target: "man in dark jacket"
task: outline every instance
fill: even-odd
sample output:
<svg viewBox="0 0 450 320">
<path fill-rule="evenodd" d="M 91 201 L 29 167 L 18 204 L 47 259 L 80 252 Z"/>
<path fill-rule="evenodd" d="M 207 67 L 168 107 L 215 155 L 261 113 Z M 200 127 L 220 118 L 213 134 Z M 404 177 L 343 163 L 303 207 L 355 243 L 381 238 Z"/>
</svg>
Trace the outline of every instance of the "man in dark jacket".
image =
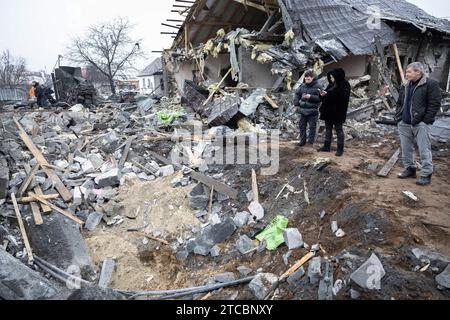
<svg viewBox="0 0 450 320">
<path fill-rule="evenodd" d="M 321 114 L 320 119 L 325 121 L 326 127 L 326 134 L 324 147 L 318 151 L 325 152 L 330 152 L 333 135 L 333 127 L 335 128 L 337 135 L 337 151 L 336 156 L 343 156 L 344 152 L 345 138 L 345 134 L 343 129 L 343 125 L 346 121 L 350 98 L 351 91 L 351 87 L 348 81 L 345 80 L 346 75 L 344 70 L 340 68 L 337 68 L 328 73 L 328 77 L 329 85 L 325 91 L 321 92 L 321 97 L 323 102 L 320 111 Z"/>
<path fill-rule="evenodd" d="M 423 66 L 420 62 L 416 62 L 409 65 L 406 72 L 408 83 L 404 86 L 401 89 L 397 106 L 396 118 L 401 141 L 403 160 L 405 171 L 398 176 L 400 179 L 417 178 L 414 154 L 414 142 L 417 142 L 418 147 L 422 164 L 421 177 L 417 180 L 417 184 L 423 186 L 431 184 L 431 178 L 434 170 L 433 166 L 431 146 L 431 125 L 434 124 L 436 115 L 441 106 L 442 95 L 438 82 L 427 77 Z"/>
<path fill-rule="evenodd" d="M 294 105 L 300 108 L 300 147 L 305 146 L 307 142 L 312 146 L 315 142 L 319 112 L 318 110 L 321 102 L 320 93 L 322 89 L 313 71 L 306 71 L 305 76 L 304 84 L 302 84 L 296 92 L 294 101 Z M 309 134 L 307 135 L 308 125 L 309 127 Z"/>
</svg>

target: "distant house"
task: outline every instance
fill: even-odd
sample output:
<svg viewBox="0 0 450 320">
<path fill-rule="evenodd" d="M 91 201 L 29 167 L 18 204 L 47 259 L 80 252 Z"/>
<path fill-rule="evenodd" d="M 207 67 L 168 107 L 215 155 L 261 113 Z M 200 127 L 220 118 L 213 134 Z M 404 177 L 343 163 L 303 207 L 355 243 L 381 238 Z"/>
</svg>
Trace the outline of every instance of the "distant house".
<svg viewBox="0 0 450 320">
<path fill-rule="evenodd" d="M 162 97 L 164 94 L 164 88 L 163 71 L 162 62 L 161 58 L 157 58 L 149 65 L 138 75 L 139 83 L 139 88 L 141 93 L 144 94 L 152 95 L 156 97 Z"/>
</svg>

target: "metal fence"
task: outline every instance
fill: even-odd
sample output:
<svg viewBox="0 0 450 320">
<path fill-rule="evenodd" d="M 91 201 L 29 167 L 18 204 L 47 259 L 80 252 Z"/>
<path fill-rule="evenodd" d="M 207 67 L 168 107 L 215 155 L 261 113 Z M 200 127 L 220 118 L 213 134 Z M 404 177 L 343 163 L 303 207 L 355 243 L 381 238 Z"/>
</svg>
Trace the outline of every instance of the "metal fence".
<svg viewBox="0 0 450 320">
<path fill-rule="evenodd" d="M 0 101 L 11 101 L 15 102 L 24 101 L 28 99 L 28 95 L 27 88 L 23 87 L 16 87 L 12 88 L 8 87 L 0 87 Z"/>
</svg>

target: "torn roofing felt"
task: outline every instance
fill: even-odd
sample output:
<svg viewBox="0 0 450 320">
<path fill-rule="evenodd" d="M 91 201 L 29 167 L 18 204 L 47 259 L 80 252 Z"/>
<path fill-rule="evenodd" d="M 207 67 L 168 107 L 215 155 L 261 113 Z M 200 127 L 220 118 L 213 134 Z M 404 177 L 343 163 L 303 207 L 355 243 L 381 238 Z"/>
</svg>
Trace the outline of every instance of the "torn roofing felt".
<svg viewBox="0 0 450 320">
<path fill-rule="evenodd" d="M 396 36 L 392 29 L 384 22 L 380 20 L 380 28 L 370 28 L 368 24 L 369 18 L 368 14 L 355 9 L 345 1 L 341 0 L 315 0 L 309 1 L 283 0 L 294 23 L 294 31 L 297 35 L 302 33 L 302 29 L 318 46 L 338 60 L 350 54 L 357 55 L 363 55 L 375 53 L 375 37 L 379 37 L 383 45 L 386 46 L 396 41 Z"/>
<path fill-rule="evenodd" d="M 444 33 L 450 34 L 450 22 L 449 20 L 437 18 L 427 13 L 415 5 L 403 0 L 391 1 L 393 0 L 344 0 L 345 2 L 362 12 L 367 12 L 370 6 L 380 9 L 381 19 L 388 21 L 395 21 L 404 22 L 415 26 L 424 32 L 426 27 Z"/>
</svg>

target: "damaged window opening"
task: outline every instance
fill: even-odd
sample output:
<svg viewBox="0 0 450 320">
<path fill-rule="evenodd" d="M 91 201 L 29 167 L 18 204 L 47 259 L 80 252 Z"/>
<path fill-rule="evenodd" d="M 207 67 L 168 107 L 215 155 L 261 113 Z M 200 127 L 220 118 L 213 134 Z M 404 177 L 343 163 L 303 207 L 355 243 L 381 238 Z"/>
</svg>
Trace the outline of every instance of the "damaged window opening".
<svg viewBox="0 0 450 320">
<path fill-rule="evenodd" d="M 61 53 L 53 70 L 33 73 L 25 69 L 26 62 L 7 51 L 0 54 L 0 300 L 222 300 L 255 301 L 448 299 L 450 284 L 450 223 L 448 218 L 450 162 L 450 21 L 432 16 L 408 1 L 374 0 L 179 0 L 151 5 L 150 11 L 169 6 L 160 31 L 142 27 L 109 33 L 115 23 L 96 26 L 96 37 L 80 37 L 68 51 L 79 53 L 77 59 Z M 123 46 L 104 58 L 101 38 L 108 48 L 120 42 Z M 151 34 L 151 41 L 137 40 L 142 30 Z M 192 314 L 202 309 L 183 309 L 180 313 Z M 104 70 L 116 69 L 114 76 Z M 170 40 L 165 44 L 157 35 Z"/>
</svg>

